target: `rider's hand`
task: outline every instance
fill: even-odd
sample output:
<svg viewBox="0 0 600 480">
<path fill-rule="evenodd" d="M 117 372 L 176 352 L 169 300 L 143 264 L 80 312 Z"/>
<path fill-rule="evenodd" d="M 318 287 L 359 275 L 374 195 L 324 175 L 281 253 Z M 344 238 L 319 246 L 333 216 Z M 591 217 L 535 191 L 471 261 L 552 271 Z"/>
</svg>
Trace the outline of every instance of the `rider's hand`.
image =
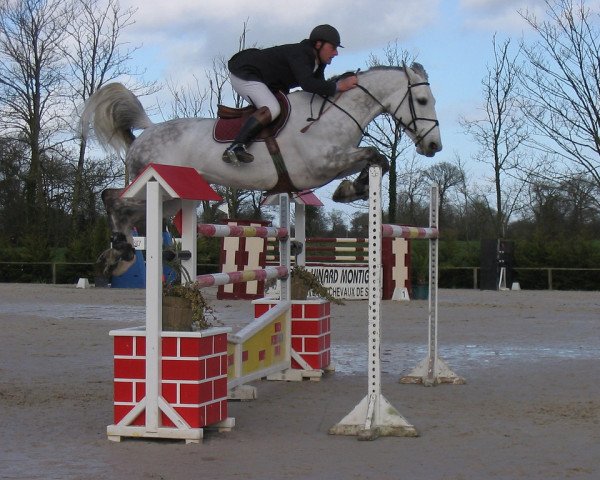
<svg viewBox="0 0 600 480">
<path fill-rule="evenodd" d="M 337 91 L 340 92 L 344 92 L 348 90 L 352 89 L 356 87 L 358 83 L 358 77 L 355 75 L 351 75 L 353 76 L 349 76 L 342 79 L 337 82 Z"/>
</svg>

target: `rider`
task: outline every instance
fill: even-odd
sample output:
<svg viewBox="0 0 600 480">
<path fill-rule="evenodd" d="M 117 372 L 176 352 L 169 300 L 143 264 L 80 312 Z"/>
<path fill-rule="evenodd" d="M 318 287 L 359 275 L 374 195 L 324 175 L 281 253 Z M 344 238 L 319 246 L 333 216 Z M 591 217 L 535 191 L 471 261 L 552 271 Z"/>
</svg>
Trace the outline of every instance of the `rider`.
<svg viewBox="0 0 600 480">
<path fill-rule="evenodd" d="M 336 82 L 325 80 L 324 75 L 325 68 L 338 53 L 337 49 L 342 48 L 338 31 L 330 25 L 319 25 L 312 30 L 308 39 L 295 44 L 290 44 L 261 49 L 252 48 L 238 52 L 228 62 L 232 87 L 242 97 L 257 108 L 256 112 L 248 118 L 231 145 L 223 152 L 222 160 L 228 163 L 237 161 L 246 163 L 253 162 L 253 155 L 246 151 L 246 147 L 261 130 L 280 115 L 280 106 L 273 92 L 280 90 L 288 94 L 290 89 L 298 86 L 308 92 L 324 96 L 332 96 L 337 92 L 342 92 L 354 88 L 359 81 L 355 75 L 348 76 Z"/>
</svg>

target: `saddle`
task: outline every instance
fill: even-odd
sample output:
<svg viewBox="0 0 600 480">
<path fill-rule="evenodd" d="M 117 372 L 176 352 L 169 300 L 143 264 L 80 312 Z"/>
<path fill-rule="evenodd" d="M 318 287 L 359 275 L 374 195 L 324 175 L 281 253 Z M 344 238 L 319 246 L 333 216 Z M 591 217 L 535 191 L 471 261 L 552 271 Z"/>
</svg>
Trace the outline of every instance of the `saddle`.
<svg viewBox="0 0 600 480">
<path fill-rule="evenodd" d="M 241 127 L 249 116 L 255 112 L 257 108 L 252 105 L 242 108 L 235 108 L 223 105 L 218 105 L 217 116 L 213 130 L 213 137 L 215 141 L 222 143 L 229 143 L 233 141 Z M 275 121 L 265 127 L 253 141 L 264 141 L 269 137 L 276 137 L 286 124 L 289 118 L 291 108 L 287 96 L 281 92 L 276 92 L 275 95 L 281 108 L 281 112 Z"/>
</svg>

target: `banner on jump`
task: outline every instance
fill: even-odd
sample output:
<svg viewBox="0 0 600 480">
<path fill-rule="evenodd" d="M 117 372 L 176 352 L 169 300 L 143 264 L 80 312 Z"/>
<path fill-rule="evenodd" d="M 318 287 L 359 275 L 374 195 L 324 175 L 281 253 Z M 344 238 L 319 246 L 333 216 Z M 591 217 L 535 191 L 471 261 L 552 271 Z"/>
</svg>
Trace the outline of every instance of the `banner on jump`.
<svg viewBox="0 0 600 480">
<path fill-rule="evenodd" d="M 332 296 L 342 299 L 355 300 L 362 300 L 368 298 L 368 278 L 369 274 L 367 265 L 355 266 L 313 266 L 307 265 L 306 269 L 313 273 L 317 278 L 330 292 Z"/>
</svg>

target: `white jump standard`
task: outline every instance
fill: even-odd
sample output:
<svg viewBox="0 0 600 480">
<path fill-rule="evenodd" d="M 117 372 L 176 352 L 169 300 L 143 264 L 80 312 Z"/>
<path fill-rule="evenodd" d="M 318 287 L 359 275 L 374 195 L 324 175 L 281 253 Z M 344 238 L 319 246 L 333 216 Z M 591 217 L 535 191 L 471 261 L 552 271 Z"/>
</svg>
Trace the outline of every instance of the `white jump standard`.
<svg viewBox="0 0 600 480">
<path fill-rule="evenodd" d="M 381 272 L 380 249 L 382 232 L 381 223 L 381 167 L 371 166 L 369 170 L 369 270 L 368 331 L 368 388 L 366 397 L 345 417 L 337 424 L 330 428 L 329 433 L 339 435 L 357 435 L 359 439 L 372 440 L 380 436 L 406 436 L 413 437 L 418 435 L 416 430 L 385 398 L 381 392 L 380 344 L 381 336 L 380 324 L 381 316 L 380 310 L 381 298 Z"/>
<path fill-rule="evenodd" d="M 194 169 L 151 164 L 135 179 L 123 193 L 127 197 L 140 197 L 146 200 L 147 223 L 146 290 L 146 321 L 142 354 L 136 353 L 137 347 L 131 349 L 135 358 L 127 359 L 115 357 L 115 383 L 117 379 L 117 363 L 132 362 L 143 366 L 140 372 L 124 376 L 143 380 L 143 395 L 128 412 L 114 424 L 107 427 L 108 438 L 113 441 L 119 441 L 124 437 L 181 439 L 189 443 L 198 443 L 203 437 L 203 427 L 208 427 L 202 422 L 204 407 L 200 404 L 192 404 L 193 413 L 188 415 L 190 408 L 181 405 L 178 399 L 180 395 L 176 393 L 170 403 L 166 398 L 170 395 L 164 389 L 164 368 L 173 360 L 166 360 L 162 353 L 165 340 L 161 327 L 162 307 L 162 223 L 163 202 L 167 200 L 180 200 L 182 209 L 184 225 L 193 225 L 195 235 L 196 206 L 198 200 L 221 199 Z M 234 426 L 235 420 L 226 416 L 226 388 L 219 398 L 219 420 L 213 423 L 210 427 L 229 430 Z M 192 253 L 187 261 L 196 263 L 195 239 L 183 237 L 182 248 L 189 248 Z M 201 337 L 208 334 L 208 330 L 203 332 L 186 332 L 187 337 Z M 214 328 L 213 332 L 223 336 L 224 340 L 229 328 Z M 226 382 L 226 374 L 220 366 L 218 374 L 220 383 Z M 176 391 L 182 382 L 170 383 Z M 226 351 L 216 359 L 226 359 Z M 195 359 L 200 365 L 203 360 Z M 178 376 L 177 380 L 186 381 Z"/>
<path fill-rule="evenodd" d="M 409 238 L 429 238 L 429 287 L 428 310 L 428 354 L 408 375 L 401 377 L 400 383 L 409 384 L 422 384 L 426 386 L 433 386 L 441 383 L 464 384 L 466 379 L 455 374 L 444 361 L 438 357 L 438 306 L 439 240 L 439 198 L 437 186 L 432 186 L 430 193 L 430 228 L 420 228 L 421 235 Z M 397 227 L 384 225 L 384 236 L 387 227 Z"/>
<path fill-rule="evenodd" d="M 123 193 L 130 198 L 145 198 L 147 209 L 147 249 L 146 326 L 135 329 L 123 329 L 110 332 L 115 338 L 115 355 L 114 424 L 107 427 L 109 440 L 119 441 L 124 437 L 167 438 L 184 440 L 188 443 L 198 443 L 203 437 L 203 428 L 227 430 L 234 426 L 235 420 L 227 415 L 227 399 L 256 399 L 256 389 L 245 383 L 261 378 L 277 380 L 300 381 L 305 378 L 316 379 L 322 375 L 322 361 L 329 360 L 329 310 L 315 300 L 309 301 L 310 305 L 295 309 L 294 320 L 304 324 L 306 332 L 294 332 L 290 294 L 289 198 L 287 194 L 280 195 L 280 229 L 231 228 L 214 225 L 197 226 L 196 209 L 198 200 L 212 200 L 220 198 L 193 168 L 150 164 Z M 279 279 L 281 295 L 279 301 L 270 301 L 256 308 L 254 321 L 235 334 L 228 334 L 231 329 L 214 327 L 198 332 L 162 332 L 161 324 L 162 298 L 162 222 L 163 202 L 179 199 L 182 207 L 182 246 L 189 250 L 188 271 L 195 272 L 197 236 L 199 231 L 206 236 L 277 236 L 280 242 L 281 264 L 277 267 L 197 276 L 195 284 L 202 287 L 269 279 Z M 315 349 L 304 344 L 303 335 L 318 336 L 324 347 Z M 301 349 L 298 353 L 292 347 L 292 336 Z M 315 323 L 322 328 L 313 332 Z"/>
</svg>

